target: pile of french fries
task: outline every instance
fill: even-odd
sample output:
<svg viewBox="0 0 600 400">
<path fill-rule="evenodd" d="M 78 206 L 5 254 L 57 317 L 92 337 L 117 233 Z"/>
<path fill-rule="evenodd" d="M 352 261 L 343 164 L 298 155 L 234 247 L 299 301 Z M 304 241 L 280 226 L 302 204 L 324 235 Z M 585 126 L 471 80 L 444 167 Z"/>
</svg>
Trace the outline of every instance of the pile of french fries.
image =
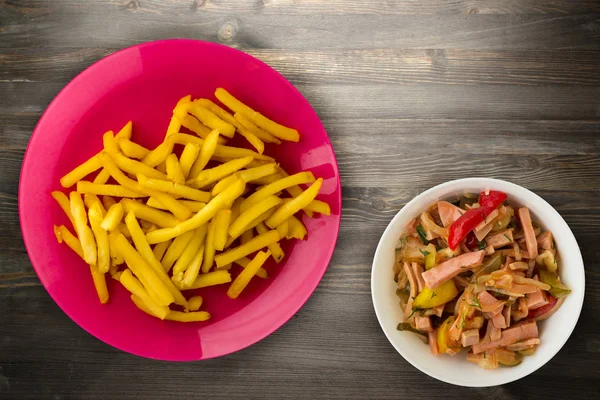
<svg viewBox="0 0 600 400">
<path fill-rule="evenodd" d="M 94 285 L 101 303 L 109 301 L 106 274 L 118 281 L 131 293 L 131 299 L 139 309 L 156 318 L 185 322 L 209 320 L 210 312 L 200 310 L 203 300 L 201 296 L 187 297 L 181 292 L 216 285 L 227 285 L 227 296 L 236 299 L 255 275 L 265 280 L 269 277 L 263 265 L 270 257 L 279 264 L 286 257 L 279 243 L 284 239 L 306 239 L 307 229 L 295 214 L 302 211 L 310 218 L 315 213 L 330 215 L 328 204 L 315 199 L 322 185 L 322 178 L 316 179 L 310 171 L 289 175 L 270 157 L 264 154 L 265 142 L 278 144 L 282 141 L 300 141 L 298 132 L 270 120 L 244 104 L 220 87 L 214 95 L 230 112 L 208 99 L 182 98 L 176 105 L 163 142 L 152 151 L 132 141 L 132 122 L 127 123 L 115 136 L 111 130 L 103 135 L 103 150 L 61 178 L 60 183 L 65 188 L 77 187 L 67 195 L 60 190 L 51 193 L 70 221 L 73 232 L 63 225 L 53 227 L 57 240 L 65 243 L 89 265 Z M 255 150 L 224 145 L 238 132 Z M 230 272 L 234 265 L 241 270 L 233 280 Z M 83 179 L 95 173 L 93 180 Z M 192 133 L 182 133 L 182 127 Z"/>
</svg>

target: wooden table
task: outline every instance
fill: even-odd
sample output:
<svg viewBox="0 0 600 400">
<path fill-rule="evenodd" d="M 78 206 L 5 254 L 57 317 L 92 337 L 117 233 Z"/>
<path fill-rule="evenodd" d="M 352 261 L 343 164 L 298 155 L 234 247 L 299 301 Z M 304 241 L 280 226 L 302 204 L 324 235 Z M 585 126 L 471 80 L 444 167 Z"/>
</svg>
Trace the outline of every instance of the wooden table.
<svg viewBox="0 0 600 400">
<path fill-rule="evenodd" d="M 459 397 L 569 399 L 600 396 L 600 318 L 600 1 L 588 0 L 398 0 L 194 0 L 85 1 L 77 0 L 2 0 L 0 4 L 0 399 L 137 399 L 198 398 L 438 398 Z M 312 103 L 330 135 L 338 157 L 344 189 L 344 210 L 339 243 L 327 273 L 312 297 L 293 319 L 265 340 L 236 354 L 203 362 L 176 364 L 142 359 L 111 348 L 83 331 L 54 304 L 34 274 L 21 239 L 17 209 L 17 189 L 22 158 L 32 131 L 43 110 L 65 84 L 93 62 L 121 48 L 148 40 L 187 37 L 223 43 L 243 50 L 270 64 L 288 78 Z M 510 180 L 537 192 L 557 208 L 570 225 L 581 246 L 586 265 L 587 290 L 584 308 L 577 328 L 561 352 L 542 369 L 518 382 L 495 388 L 469 389 L 443 384 L 419 372 L 395 352 L 382 333 L 372 308 L 369 284 L 372 257 L 380 235 L 393 215 L 417 193 L 447 180 L 473 176 L 488 176 Z"/>
</svg>

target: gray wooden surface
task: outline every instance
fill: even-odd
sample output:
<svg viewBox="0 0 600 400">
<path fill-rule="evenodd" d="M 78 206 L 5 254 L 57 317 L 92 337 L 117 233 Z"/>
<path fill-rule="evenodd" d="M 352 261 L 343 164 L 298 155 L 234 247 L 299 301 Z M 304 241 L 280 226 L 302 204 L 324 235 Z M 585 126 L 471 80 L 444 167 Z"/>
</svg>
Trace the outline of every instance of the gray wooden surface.
<svg viewBox="0 0 600 400">
<path fill-rule="evenodd" d="M 95 0 L 0 0 L 0 399 L 40 399 L 301 398 L 495 398 L 567 399 L 600 397 L 600 317 L 600 15 L 599 0 L 220 0 Z M 220 42 L 246 51 L 280 70 L 308 99 L 321 117 L 336 149 L 343 182 L 344 212 L 338 246 L 325 277 L 309 301 L 292 320 L 262 342 L 240 352 L 215 360 L 182 364 L 151 361 L 117 351 L 85 333 L 53 303 L 35 276 L 20 237 L 17 209 L 17 190 L 21 161 L 33 127 L 49 102 L 69 80 L 96 60 L 119 49 L 142 41 L 186 37 Z M 466 389 L 440 383 L 416 370 L 394 351 L 381 332 L 372 308 L 369 289 L 370 265 L 378 238 L 393 215 L 417 193 L 447 180 L 471 176 L 486 176 L 507 179 L 536 191 L 558 209 L 573 229 L 584 254 L 587 281 L 585 305 L 577 328 L 561 352 L 543 368 L 521 381 L 496 388 Z"/>
</svg>

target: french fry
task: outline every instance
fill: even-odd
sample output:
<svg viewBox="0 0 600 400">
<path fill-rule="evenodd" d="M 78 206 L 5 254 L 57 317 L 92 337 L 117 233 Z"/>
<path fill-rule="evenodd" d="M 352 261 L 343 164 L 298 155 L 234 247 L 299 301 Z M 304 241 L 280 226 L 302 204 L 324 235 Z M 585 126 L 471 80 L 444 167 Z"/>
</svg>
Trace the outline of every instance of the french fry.
<svg viewBox="0 0 600 400">
<path fill-rule="evenodd" d="M 58 226 L 54 225 L 54 232 L 58 242 L 61 243 L 64 241 L 67 245 L 70 248 L 79 256 L 84 259 L 83 249 L 82 249 L 80 241 L 63 225 Z"/>
<path fill-rule="evenodd" d="M 240 211 L 241 203 L 246 199 L 242 196 L 241 196 L 236 199 L 235 200 L 230 208 L 231 209 L 231 213 L 230 222 L 234 221 L 240 215 Z"/>
<path fill-rule="evenodd" d="M 238 123 L 238 129 L 240 126 L 254 134 L 262 140 L 271 143 L 279 144 L 282 142 L 278 138 L 274 136 L 267 131 L 261 128 L 256 125 L 247 117 L 239 113 L 235 113 L 234 118 Z"/>
<path fill-rule="evenodd" d="M 109 272 L 108 272 L 112 278 L 118 281 L 120 280 L 120 277 L 122 273 L 122 271 L 119 271 L 118 266 L 111 261 L 111 267 L 110 265 Z M 113 259 L 112 254 L 111 255 L 111 260 Z"/>
<path fill-rule="evenodd" d="M 285 255 L 279 243 L 274 243 L 268 246 L 270 252 L 275 262 L 279 264 L 283 259 Z M 263 223 L 259 223 L 256 227 L 257 232 L 260 234 L 268 233 L 269 229 Z M 278 231 L 280 238 L 286 237 Z"/>
<path fill-rule="evenodd" d="M 211 195 L 214 196 L 221 192 L 239 178 L 236 174 L 232 174 L 227 177 L 222 179 L 216 183 L 211 192 Z"/>
<path fill-rule="evenodd" d="M 190 287 L 194 282 L 198 275 L 202 264 L 205 248 L 204 244 L 199 247 L 199 248 L 189 264 L 183 273 L 183 277 L 181 281 L 181 286 L 184 288 Z"/>
<path fill-rule="evenodd" d="M 236 113 L 242 114 L 246 116 L 254 123 L 278 138 L 289 141 L 298 142 L 299 140 L 299 135 L 297 130 L 286 127 L 275 122 L 267 118 L 241 102 L 222 88 L 218 88 L 215 92 L 215 95 L 220 102 Z"/>
<path fill-rule="evenodd" d="M 266 225 L 272 228 L 278 227 L 277 226 L 307 205 L 315 198 L 319 191 L 323 181 L 323 179 L 319 177 L 310 187 L 297 197 L 286 203 L 278 209 L 277 209 L 273 215 L 266 220 Z"/>
<path fill-rule="evenodd" d="M 114 134 L 112 131 L 107 131 L 103 136 L 103 147 L 106 152 L 111 153 L 117 153 L 119 152 L 119 148 L 115 139 Z"/>
<path fill-rule="evenodd" d="M 101 227 L 102 219 L 102 213 L 100 209 L 99 203 L 95 203 L 89 208 L 88 215 L 90 223 L 95 239 L 97 246 L 97 266 L 100 273 L 104 273 L 108 272 L 111 262 L 109 246 L 108 232 Z"/>
<path fill-rule="evenodd" d="M 270 244 L 278 242 L 280 239 L 279 235 L 275 229 L 268 232 L 257 236 L 247 243 L 220 254 L 215 257 L 215 261 L 218 267 L 221 267 L 233 262 L 252 253 L 269 246 Z"/>
<path fill-rule="evenodd" d="M 218 130 L 225 136 L 232 138 L 235 132 L 235 127 L 219 118 L 219 117 L 210 111 L 206 108 L 197 103 L 188 103 L 188 111 L 201 122 L 205 125 L 214 130 Z"/>
<path fill-rule="evenodd" d="M 122 234 L 127 238 L 131 238 L 131 236 L 125 224 L 124 223 L 120 223 L 118 227 L 118 231 Z"/>
<path fill-rule="evenodd" d="M 97 175 L 92 182 L 98 184 L 104 184 L 108 181 L 110 177 L 110 173 L 103 168 Z"/>
<path fill-rule="evenodd" d="M 233 203 L 237 197 L 241 196 L 245 189 L 245 182 L 238 180 L 231 185 L 226 189 L 213 198 L 210 202 L 191 218 L 183 222 L 172 228 L 160 229 L 147 234 L 147 240 L 152 244 L 171 239 L 185 232 L 195 229 L 209 221 L 219 210 L 227 207 L 227 205 Z"/>
<path fill-rule="evenodd" d="M 238 177 L 246 182 L 252 182 L 258 179 L 274 174 L 277 170 L 277 163 L 270 163 L 258 167 L 250 168 L 240 171 L 236 173 Z"/>
<path fill-rule="evenodd" d="M 101 228 L 107 231 L 112 231 L 116 230 L 119 224 L 122 220 L 125 212 L 124 209 L 123 204 L 119 203 L 116 203 L 110 207 L 101 223 Z"/>
<path fill-rule="evenodd" d="M 201 202 L 195 201 L 190 200 L 178 199 L 178 202 L 190 209 L 193 212 L 197 212 L 203 208 L 206 204 L 205 202 Z M 150 197 L 145 204 L 151 207 L 156 208 L 160 210 L 168 210 L 164 205 L 154 198 Z"/>
<path fill-rule="evenodd" d="M 152 269 L 174 298 L 174 302 L 179 305 L 187 306 L 187 302 L 179 290 L 176 288 L 167 274 L 164 270 L 159 260 L 155 257 L 153 252 L 146 240 L 141 228 L 137 221 L 133 212 L 129 212 L 125 218 L 126 224 L 132 236 L 135 247 L 141 256 Z"/>
<path fill-rule="evenodd" d="M 217 157 L 226 160 L 248 157 L 252 157 L 253 159 L 270 162 L 274 162 L 275 161 L 272 157 L 261 154 L 248 149 L 228 146 L 218 145 L 214 153 L 214 157 Z"/>
<path fill-rule="evenodd" d="M 163 305 L 161 305 L 155 302 L 141 282 L 133 276 L 131 270 L 124 270 L 120 277 L 120 281 L 127 290 L 139 298 L 152 314 L 162 319 L 164 319 L 169 312 L 169 308 Z"/>
<path fill-rule="evenodd" d="M 286 191 L 291 195 L 289 196 L 295 197 L 299 196 L 303 191 L 301 187 L 297 185 L 295 185 L 288 188 L 286 188 Z M 291 176 L 282 168 L 280 166 L 278 169 L 278 175 L 285 177 Z M 312 211 L 308 210 L 304 210 L 304 212 L 308 217 L 312 218 L 313 214 Z"/>
<path fill-rule="evenodd" d="M 109 154 L 101 152 L 98 156 L 100 159 L 103 166 L 109 171 L 111 175 L 118 183 L 127 188 L 156 198 L 160 202 L 180 220 L 186 220 L 191 216 L 192 212 L 172 197 L 164 193 L 142 187 L 139 183 L 127 177 L 116 165 Z"/>
<path fill-rule="evenodd" d="M 96 265 L 90 265 L 90 270 L 95 288 L 99 299 L 100 303 L 103 304 L 107 303 L 109 299 L 109 295 L 106 283 L 106 278 L 104 273 L 101 273 Z"/>
<path fill-rule="evenodd" d="M 125 156 L 135 159 L 140 160 L 142 159 L 150 153 L 150 151 L 144 147 L 134 142 L 133 142 L 126 138 L 120 138 L 116 140 L 119 147 Z"/>
<path fill-rule="evenodd" d="M 255 192 L 250 196 L 246 200 L 241 206 L 242 213 L 243 212 L 264 199 L 288 188 L 296 185 L 308 183 L 313 183 L 315 179 L 314 175 L 310 172 L 301 172 L 294 175 L 286 177 L 263 187 Z"/>
<path fill-rule="evenodd" d="M 94 194 L 84 194 L 83 199 L 84 203 L 87 208 L 90 209 L 95 205 L 99 206 L 99 211 L 102 217 L 103 218 L 106 211 L 99 198 Z"/>
<path fill-rule="evenodd" d="M 118 252 L 115 245 L 115 240 L 117 235 L 117 231 L 113 231 L 108 234 L 111 260 L 111 266 L 117 266 L 123 264 L 125 261 L 122 255 L 118 253 Z"/>
<path fill-rule="evenodd" d="M 240 127 L 239 129 L 238 127 L 238 132 L 256 149 L 259 154 L 263 154 L 264 150 L 264 143 L 260 138 L 250 131 L 244 128 Z"/>
<path fill-rule="evenodd" d="M 178 184 L 182 184 L 186 181 L 176 155 L 171 153 L 165 160 L 166 164 L 167 176 L 173 182 Z"/>
<path fill-rule="evenodd" d="M 84 178 L 88 175 L 101 168 L 101 163 L 97 156 L 92 156 L 92 157 L 63 176 L 60 180 L 61 185 L 65 188 L 71 187 L 79 181 Z"/>
<path fill-rule="evenodd" d="M 169 180 L 168 176 L 136 160 L 131 159 L 127 157 L 120 153 L 113 153 L 115 154 L 110 154 L 110 156 L 119 169 L 125 172 L 134 176 L 137 174 L 142 174 L 150 178 L 165 181 Z"/>
<path fill-rule="evenodd" d="M 148 178 L 142 174 L 137 175 L 138 182 L 142 187 L 148 189 L 170 194 L 170 195 L 182 197 L 192 200 L 202 202 L 208 202 L 211 197 L 210 193 L 191 188 L 181 184 L 165 181 Z"/>
<path fill-rule="evenodd" d="M 182 322 L 200 322 L 209 320 L 211 318 L 211 314 L 205 311 L 184 312 L 178 311 L 171 311 L 167 314 L 166 319 L 168 320 Z"/>
<path fill-rule="evenodd" d="M 174 142 L 170 138 L 158 146 L 142 159 L 141 162 L 149 167 L 155 168 L 164 161 L 167 157 L 167 156 L 173 152 Z"/>
<path fill-rule="evenodd" d="M 247 268 L 246 267 L 251 261 L 249 258 L 245 257 L 242 258 L 237 260 L 234 262 L 243 268 Z M 260 277 L 262 279 L 268 279 L 268 274 L 266 270 L 262 267 L 261 266 L 257 272 L 256 271 L 256 276 Z"/>
<path fill-rule="evenodd" d="M 179 161 L 182 173 L 185 179 L 187 179 L 190 173 L 192 167 L 199 155 L 201 147 L 194 143 L 187 143 L 184 148 L 181 154 Z"/>
<path fill-rule="evenodd" d="M 132 133 L 132 121 L 128 121 L 123 127 L 115 136 L 115 138 L 119 139 L 123 138 L 124 139 L 131 139 Z"/>
<path fill-rule="evenodd" d="M 330 206 L 325 202 L 318 200 L 313 200 L 305 207 L 303 209 L 305 212 L 308 211 L 320 213 L 320 214 L 328 216 L 331 214 Z"/>
<path fill-rule="evenodd" d="M 246 157 L 250 156 L 257 160 L 272 162 L 276 161 L 272 157 L 261 154 L 248 149 L 228 146 L 218 144 L 212 158 L 217 158 L 228 161 L 233 159 Z M 177 133 L 169 137 L 168 143 L 172 153 L 172 146 L 175 144 L 180 144 L 184 145 L 188 143 L 195 143 L 202 147 L 205 141 L 201 138 L 192 135 L 181 133 Z M 160 159 L 157 155 L 155 158 Z M 165 158 L 169 154 L 165 154 Z M 189 176 L 192 176 L 191 172 Z"/>
<path fill-rule="evenodd" d="M 204 242 L 207 235 L 208 227 L 207 225 L 204 225 L 194 230 L 194 234 L 173 267 L 173 275 L 176 276 L 185 271 L 197 253 Z"/>
<path fill-rule="evenodd" d="M 99 195 L 104 195 L 117 197 L 132 198 L 136 198 L 145 197 L 148 195 L 124 187 L 120 185 L 108 184 L 102 184 L 94 183 L 86 181 L 78 181 L 77 184 L 77 192 L 82 193 L 89 193 Z"/>
<path fill-rule="evenodd" d="M 158 227 L 154 224 L 147 221 L 141 220 L 140 219 L 140 224 L 142 228 L 143 233 L 145 234 L 154 230 L 158 229 Z"/>
<path fill-rule="evenodd" d="M 56 201 L 63 211 L 71 223 L 74 229 L 75 227 L 75 221 L 71 212 L 70 203 L 69 198 L 62 192 L 58 191 L 54 191 L 50 194 Z"/>
<path fill-rule="evenodd" d="M 180 222 L 173 214 L 153 208 L 129 199 L 123 199 L 121 202 L 126 213 L 133 212 L 137 218 L 153 223 L 162 228 L 167 228 L 175 226 Z"/>
<path fill-rule="evenodd" d="M 168 248 L 164 256 L 161 261 L 164 270 L 168 272 L 183 252 L 194 234 L 194 231 L 192 230 L 178 236 L 173 240 L 171 244 Z"/>
<path fill-rule="evenodd" d="M 206 236 L 206 242 L 204 248 L 204 258 L 202 264 L 202 273 L 208 273 L 212 267 L 214 263 L 215 249 L 214 243 L 216 230 L 216 218 L 213 217 L 208 226 L 208 232 Z"/>
<path fill-rule="evenodd" d="M 198 188 L 203 188 L 224 178 L 243 168 L 252 161 L 252 157 L 243 157 L 245 158 L 235 159 L 213 168 L 201 171 L 196 177 L 194 181 Z"/>
<path fill-rule="evenodd" d="M 105 209 L 108 210 L 115 204 L 117 204 L 116 200 L 115 200 L 110 196 L 103 196 L 102 199 L 102 203 Z"/>
<path fill-rule="evenodd" d="M 307 233 L 307 231 L 303 223 L 298 219 L 294 216 L 292 216 L 288 219 L 289 227 L 288 233 L 285 237 L 289 239 L 291 238 L 295 238 L 303 241 Z"/>
<path fill-rule="evenodd" d="M 218 285 L 231 282 L 231 276 L 229 272 L 225 270 L 218 270 L 220 271 L 215 271 L 204 274 L 200 274 L 196 279 L 191 286 L 184 289 L 189 290 Z M 177 287 L 179 282 L 174 282 Z M 179 288 L 180 290 L 184 290 L 180 285 Z"/>
<path fill-rule="evenodd" d="M 201 138 L 205 139 L 210 132 L 212 130 L 206 126 L 195 117 L 188 114 L 186 109 L 181 108 L 174 111 L 174 114 L 177 118 L 183 127 L 184 127 L 196 134 Z"/>
<path fill-rule="evenodd" d="M 289 228 L 289 220 L 286 220 L 276 227 L 276 229 L 278 232 L 280 237 L 283 238 L 284 238 L 288 236 Z"/>
<path fill-rule="evenodd" d="M 246 201 L 241 204 L 241 214 L 236 220 L 232 222 L 228 230 L 229 235 L 233 237 L 239 237 L 250 225 L 254 220 L 262 214 L 281 203 L 281 199 L 272 195 L 260 200 L 244 210 L 244 204 L 246 204 L 250 198 L 246 199 Z"/>
<path fill-rule="evenodd" d="M 219 136 L 219 131 L 215 129 L 209 133 L 201 149 L 199 154 L 190 171 L 190 177 L 197 177 L 200 172 L 204 169 L 210 160 L 216 149 Z"/>
<path fill-rule="evenodd" d="M 71 212 L 75 221 L 75 229 L 83 250 L 84 256 L 84 260 L 89 264 L 96 264 L 97 260 L 97 250 L 93 232 L 87 223 L 87 216 L 82 198 L 78 192 L 70 192 L 70 200 Z"/>
<path fill-rule="evenodd" d="M 152 317 L 159 318 L 160 320 L 160 317 L 153 312 L 142 300 L 142 299 L 135 295 L 136 294 L 131 294 L 130 298 L 131 298 L 132 302 L 138 307 L 138 309 L 142 311 L 148 315 Z M 122 274 L 119 274 L 119 279 L 118 279 L 120 282 L 120 275 Z"/>
<path fill-rule="evenodd" d="M 202 147 L 204 143 L 204 139 L 199 137 L 188 134 L 182 133 L 175 133 L 169 137 L 168 141 L 173 145 L 177 144 L 184 145 L 191 143 L 197 144 L 198 146 Z"/>
<path fill-rule="evenodd" d="M 252 183 L 256 185 L 265 186 L 274 182 L 278 181 L 282 176 L 278 173 L 274 173 L 269 175 L 255 179 L 250 183 Z M 298 194 L 302 192 L 302 189 L 298 186 L 297 189 L 299 190 Z"/>
<path fill-rule="evenodd" d="M 219 251 L 223 251 L 228 237 L 228 230 L 231 220 L 232 210 L 223 209 L 217 212 L 213 219 L 215 224 L 214 243 L 214 248 Z"/>
<path fill-rule="evenodd" d="M 245 244 L 247 243 L 254 238 L 254 227 L 248 229 L 241 234 L 240 240 L 240 244 Z"/>
<path fill-rule="evenodd" d="M 203 302 L 203 298 L 200 296 L 192 296 L 188 301 L 188 305 L 187 310 L 190 311 L 195 311 L 199 310 Z"/>
<path fill-rule="evenodd" d="M 164 255 L 172 242 L 173 241 L 170 240 L 156 244 L 153 250 L 154 255 L 157 260 L 161 261 Z"/>
<path fill-rule="evenodd" d="M 164 174 L 166 174 L 166 164 L 164 160 L 158 164 L 155 168 L 158 171 Z"/>
<path fill-rule="evenodd" d="M 171 136 L 171 135 L 175 134 L 179 131 L 181 127 L 181 123 L 175 115 L 175 110 L 168 126 L 165 137 L 165 140 Z M 191 95 L 189 95 L 182 97 L 177 103 L 175 109 L 184 106 L 182 105 L 191 101 Z"/>
<path fill-rule="evenodd" d="M 222 267 L 216 268 L 214 269 L 217 270 L 227 270 L 227 271 L 231 270 L 231 269 L 233 265 L 233 263 L 229 263 L 231 264 L 228 264 Z"/>
<path fill-rule="evenodd" d="M 231 284 L 227 292 L 228 297 L 232 299 L 236 299 L 241 293 L 248 284 L 252 278 L 258 271 L 270 255 L 269 251 L 265 252 L 261 251 L 260 250 L 254 258 L 242 271 Z"/>
<path fill-rule="evenodd" d="M 174 302 L 174 297 L 152 268 L 137 251 L 136 251 L 122 234 L 117 234 L 115 241 L 116 250 L 124 257 L 125 261 L 131 270 L 140 280 L 146 289 L 152 292 L 155 297 L 159 302 L 158 304 L 162 306 L 167 306 Z"/>
<path fill-rule="evenodd" d="M 210 100 L 208 99 L 203 98 L 193 101 L 196 103 L 206 108 L 221 119 L 226 122 L 234 126 L 237 126 L 234 116 Z"/>
</svg>

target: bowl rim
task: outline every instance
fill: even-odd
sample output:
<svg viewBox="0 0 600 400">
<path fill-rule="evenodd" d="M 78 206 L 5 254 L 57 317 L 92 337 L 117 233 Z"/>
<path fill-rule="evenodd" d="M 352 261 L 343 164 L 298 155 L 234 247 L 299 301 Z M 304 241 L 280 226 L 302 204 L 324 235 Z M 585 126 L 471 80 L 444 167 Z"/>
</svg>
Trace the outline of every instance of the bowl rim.
<svg viewBox="0 0 600 400">
<path fill-rule="evenodd" d="M 283 326 L 304 306 L 310 297 L 316 290 L 328 268 L 335 251 L 340 232 L 342 212 L 342 191 L 339 165 L 332 142 L 320 118 L 310 103 L 298 89 L 285 77 L 271 66 L 259 59 L 241 50 L 218 43 L 196 39 L 182 38 L 175 38 L 143 42 L 131 46 L 127 46 L 97 60 L 88 66 L 68 82 L 55 96 L 42 113 L 29 139 L 24 155 L 19 176 L 18 195 L 18 211 L 22 237 L 27 254 L 32 266 L 44 288 L 58 307 L 74 322 L 85 331 L 97 339 L 119 350 L 141 357 L 166 361 L 187 362 L 206 360 L 220 357 L 240 351 L 261 341 Z M 239 57 L 260 64 L 272 72 L 274 76 L 278 79 L 296 95 L 301 97 L 317 118 L 325 135 L 326 144 L 331 148 L 336 175 L 335 179 L 339 194 L 335 200 L 339 205 L 339 213 L 334 227 L 335 237 L 331 244 L 325 265 L 315 276 L 315 284 L 305 295 L 301 297 L 296 305 L 292 306 L 273 329 L 266 330 L 261 334 L 257 335 L 255 339 L 228 351 L 213 355 L 199 358 L 156 358 L 138 351 L 133 351 L 122 346 L 117 343 L 109 343 L 103 338 L 97 335 L 90 326 L 80 319 L 73 318 L 69 308 L 62 305 L 48 289 L 47 282 L 41 278 L 39 271 L 44 268 L 41 262 L 31 255 L 30 233 L 25 231 L 23 220 L 24 207 L 21 197 L 24 190 L 24 176 L 26 176 L 30 157 L 30 151 L 40 136 L 38 133 L 48 117 L 61 101 L 72 86 L 92 73 L 95 68 L 105 63 L 110 63 L 112 59 L 125 52 L 130 52 L 157 45 L 168 45 L 172 43 L 179 44 L 199 45 L 209 47 L 216 47 L 235 54 Z"/>
<path fill-rule="evenodd" d="M 570 337 L 576 326 L 580 316 L 585 296 L 585 267 L 578 243 L 572 231 L 560 213 L 544 199 L 532 191 L 520 185 L 501 179 L 482 177 L 469 177 L 448 181 L 429 188 L 416 196 L 402 207 L 391 220 L 381 236 L 374 255 L 371 272 L 371 297 L 375 313 L 380 326 L 387 339 L 397 352 L 414 367 L 426 374 L 440 381 L 454 385 L 465 387 L 488 387 L 501 385 L 515 381 L 525 377 L 536 371 L 552 359 L 562 348 Z M 491 384 L 481 384 L 475 381 L 470 384 L 459 383 L 420 364 L 419 361 L 407 355 L 402 346 L 397 344 L 393 339 L 390 332 L 384 327 L 384 320 L 390 316 L 384 315 L 377 308 L 375 277 L 376 264 L 382 251 L 384 238 L 388 236 L 408 206 L 419 203 L 430 194 L 454 185 L 478 183 L 486 185 L 484 182 L 494 183 L 511 187 L 516 190 L 520 190 L 542 202 L 549 207 L 564 224 L 567 229 L 567 234 L 574 243 L 578 253 L 571 255 L 576 258 L 576 263 L 583 270 L 581 286 L 582 295 L 579 302 L 576 306 L 576 316 L 572 325 L 568 329 L 568 333 L 564 335 L 559 345 L 549 351 L 540 362 L 519 374 L 505 378 Z"/>
</svg>

